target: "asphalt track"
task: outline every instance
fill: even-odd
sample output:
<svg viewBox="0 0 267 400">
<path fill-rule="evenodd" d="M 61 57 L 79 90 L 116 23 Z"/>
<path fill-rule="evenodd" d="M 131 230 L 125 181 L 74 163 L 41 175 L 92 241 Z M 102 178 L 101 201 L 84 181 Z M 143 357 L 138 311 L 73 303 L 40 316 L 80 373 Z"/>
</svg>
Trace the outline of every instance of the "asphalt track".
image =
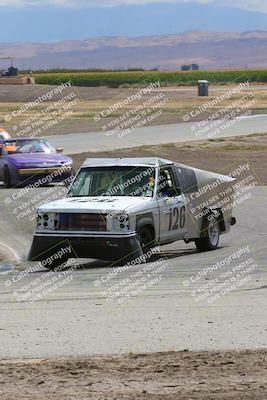
<svg viewBox="0 0 267 400">
<path fill-rule="evenodd" d="M 190 122 L 166 125 L 151 126 L 133 129 L 128 133 L 122 136 L 115 133 L 109 135 L 105 132 L 97 131 L 99 132 L 80 133 L 76 133 L 65 135 L 55 135 L 47 137 L 50 142 L 56 147 L 63 147 L 66 154 L 78 154 L 82 152 L 93 152 L 138 147 L 144 145 L 148 146 L 153 145 L 180 142 L 214 139 L 226 137 L 243 136 L 258 133 L 265 133 L 267 130 L 267 115 L 256 115 L 241 118 L 240 120 L 235 119 L 225 122 L 221 121 L 206 123 L 202 126 L 197 123 Z M 101 123 L 99 123 L 99 128 L 101 127 Z"/>
<path fill-rule="evenodd" d="M 107 274 L 116 270 L 99 261 L 89 261 L 87 265 L 71 273 L 69 282 L 33 304 L 18 302 L 15 291 L 40 279 L 46 282 L 50 279 L 46 269 L 31 273 L 18 282 L 12 282 L 18 279 L 26 265 L 22 264 L 15 270 L 2 267 L 0 278 L 0 358 L 43 358 L 55 356 L 78 356 L 107 353 L 148 352 L 187 349 L 194 350 L 266 348 L 266 326 L 267 314 L 266 299 L 267 235 L 266 230 L 267 212 L 266 205 L 267 187 L 258 187 L 253 190 L 253 196 L 237 207 L 235 213 L 238 223 L 232 228 L 231 233 L 222 237 L 220 247 L 217 251 L 205 253 L 197 253 L 193 244 L 187 245 L 180 241 L 161 248 L 161 253 L 152 257 L 153 267 L 151 263 L 134 266 L 106 282 Z M 249 275 L 250 279 L 229 293 L 210 303 L 196 301 L 192 292 L 217 277 L 220 284 L 224 281 L 220 274 L 249 257 L 256 260 L 256 266 Z M 26 255 L 30 244 L 32 227 L 25 231 L 25 223 L 16 224 L 9 211 L 5 199 L 15 193 L 11 190 L 1 192 L 0 213 L 1 217 L 0 232 L 0 241 L 5 241 L 22 260 Z M 138 272 L 143 276 L 145 266 L 156 272 L 158 265 L 163 269 L 157 273 L 160 279 L 154 284 L 130 298 L 121 295 L 125 302 L 121 304 L 111 298 L 124 278 L 132 279 L 132 274 Z M 197 274 L 205 268 L 213 266 L 249 245 L 249 253 L 236 260 L 232 260 L 230 266 L 223 266 L 196 280 Z M 59 273 L 54 273 L 54 279 L 60 279 Z M 33 194 L 41 193 L 41 188 Z"/>
</svg>

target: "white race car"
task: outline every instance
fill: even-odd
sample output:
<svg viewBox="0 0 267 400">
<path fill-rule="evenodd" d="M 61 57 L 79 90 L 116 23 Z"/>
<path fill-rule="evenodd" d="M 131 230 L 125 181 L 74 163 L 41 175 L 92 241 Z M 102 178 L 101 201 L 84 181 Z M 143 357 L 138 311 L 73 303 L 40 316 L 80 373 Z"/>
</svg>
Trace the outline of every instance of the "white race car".
<svg viewBox="0 0 267 400">
<path fill-rule="evenodd" d="M 71 254 L 63 255 L 64 262 L 69 258 L 90 258 L 124 262 L 138 257 L 157 245 L 164 245 L 181 239 L 188 243 L 194 241 L 198 250 L 204 251 L 217 249 L 220 235 L 229 232 L 231 226 L 236 222 L 232 215 L 234 194 L 233 181 L 231 177 L 197 169 L 159 158 L 126 158 L 124 159 L 89 159 L 83 164 L 69 190 L 66 198 L 43 205 L 38 209 L 37 224 L 29 256 L 30 261 L 42 261 L 49 258 L 50 262 L 48 268 L 53 269 L 63 262 L 62 258 L 52 257 L 65 242 L 71 246 Z"/>
</svg>

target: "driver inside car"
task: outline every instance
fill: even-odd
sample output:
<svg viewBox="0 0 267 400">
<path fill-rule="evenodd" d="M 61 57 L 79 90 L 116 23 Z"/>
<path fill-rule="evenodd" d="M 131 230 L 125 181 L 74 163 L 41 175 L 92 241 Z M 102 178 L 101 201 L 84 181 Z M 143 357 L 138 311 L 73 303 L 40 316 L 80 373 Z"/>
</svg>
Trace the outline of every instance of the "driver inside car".
<svg viewBox="0 0 267 400">
<path fill-rule="evenodd" d="M 165 171 L 161 171 L 160 179 L 159 184 L 159 197 L 168 197 L 169 195 L 168 191 L 169 187 L 168 181 L 168 177 Z"/>
</svg>

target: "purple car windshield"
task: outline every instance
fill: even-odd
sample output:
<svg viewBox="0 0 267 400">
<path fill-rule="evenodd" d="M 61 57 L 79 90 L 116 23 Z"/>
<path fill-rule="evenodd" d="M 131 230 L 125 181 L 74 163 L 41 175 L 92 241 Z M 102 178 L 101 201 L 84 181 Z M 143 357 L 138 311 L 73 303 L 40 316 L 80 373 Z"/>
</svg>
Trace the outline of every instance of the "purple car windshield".
<svg viewBox="0 0 267 400">
<path fill-rule="evenodd" d="M 49 142 L 47 140 L 39 139 L 24 139 L 26 140 L 22 140 L 6 141 L 4 145 L 8 147 L 11 146 L 15 148 L 10 151 L 7 152 L 15 154 L 28 153 L 45 153 L 47 154 L 56 153 L 56 151 L 53 146 L 51 146 Z"/>
</svg>

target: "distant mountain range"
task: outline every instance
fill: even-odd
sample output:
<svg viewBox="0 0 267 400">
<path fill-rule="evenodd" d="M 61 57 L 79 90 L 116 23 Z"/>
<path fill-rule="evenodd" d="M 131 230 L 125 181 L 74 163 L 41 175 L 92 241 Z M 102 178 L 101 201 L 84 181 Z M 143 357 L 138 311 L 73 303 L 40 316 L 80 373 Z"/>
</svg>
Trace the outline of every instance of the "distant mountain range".
<svg viewBox="0 0 267 400">
<path fill-rule="evenodd" d="M 267 31 L 267 11 L 266 0 L 239 0 L 235 1 L 227 0 L 23 0 L 0 0 L 0 23 L 1 29 L 0 42 L 35 42 L 49 43 L 64 40 L 81 40 L 85 38 L 94 38 L 102 36 L 109 37 L 125 36 L 130 37 L 160 35 L 174 35 L 190 31 L 227 32 L 239 32 L 260 30 Z M 250 4 L 252 10 L 244 9 L 249 6 Z M 70 8 L 65 5 L 71 3 Z M 263 11 L 258 13 L 257 9 Z M 2 6 L 3 2 L 7 6 Z M 16 6 L 19 2 L 20 6 Z"/>
<path fill-rule="evenodd" d="M 182 34 L 136 37 L 102 37 L 82 40 L 64 41 L 53 43 L 0 43 L 0 57 L 15 56 L 15 65 L 22 69 L 41 69 L 64 68 L 74 69 L 107 68 L 111 69 L 138 67 L 148 69 L 156 68 L 163 69 L 179 69 L 182 64 L 198 63 L 202 69 L 234 68 L 245 67 L 254 68 L 267 67 L 267 31 L 258 31 L 238 33 L 216 33 L 193 31 Z M 0 68 L 5 65 L 1 63 Z"/>
</svg>

